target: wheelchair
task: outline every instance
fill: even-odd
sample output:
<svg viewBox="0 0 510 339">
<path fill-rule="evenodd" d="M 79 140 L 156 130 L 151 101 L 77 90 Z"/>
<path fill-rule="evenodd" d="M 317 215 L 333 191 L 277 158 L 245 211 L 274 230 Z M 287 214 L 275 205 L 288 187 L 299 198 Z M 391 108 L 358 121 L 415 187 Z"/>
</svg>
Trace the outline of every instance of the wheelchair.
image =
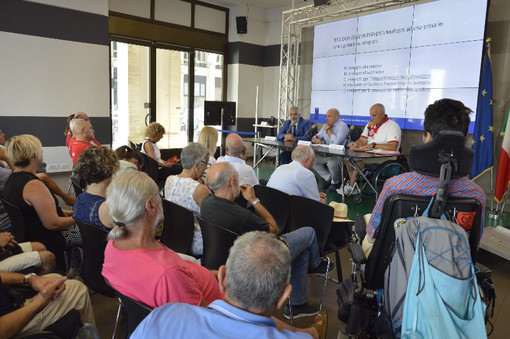
<svg viewBox="0 0 510 339">
<path fill-rule="evenodd" d="M 361 203 L 363 195 L 370 196 L 376 195 L 372 187 L 373 187 L 377 193 L 380 193 L 387 179 L 392 177 L 409 171 L 408 162 L 404 156 L 398 156 L 397 159 L 392 160 L 388 160 L 380 164 L 367 164 L 365 168 L 362 171 L 363 175 L 358 175 L 355 185 L 359 190 L 359 193 L 354 197 L 355 203 Z M 346 168 L 344 171 L 344 184 L 348 183 L 349 179 Z M 371 188 L 369 182 L 372 186 Z"/>
<path fill-rule="evenodd" d="M 352 305 L 349 313 L 345 313 L 345 304 L 340 303 L 341 299 L 339 291 L 339 318 L 347 324 L 346 334 L 352 337 L 369 337 L 392 338 L 395 330 L 390 321 L 391 317 L 385 308 L 384 275 L 392 259 L 395 249 L 395 229 L 398 223 L 405 219 L 422 213 L 428 206 L 432 197 L 428 197 L 397 194 L 389 197 L 384 202 L 381 221 L 378 228 L 378 234 L 367 259 L 361 247 L 361 242 L 365 236 L 365 229 L 354 226 L 353 233 L 348 249 L 352 257 Z M 464 227 L 466 231 L 473 263 L 476 263 L 476 256 L 480 238 L 480 229 L 482 225 L 483 208 L 479 200 L 468 198 L 450 198 L 447 191 L 450 180 L 465 176 L 470 173 L 473 162 L 473 151 L 465 147 L 465 138 L 460 132 L 448 131 L 443 131 L 432 141 L 427 144 L 412 146 L 409 156 L 409 165 L 418 173 L 439 178 L 438 189 L 430 212 L 428 217 L 439 219 L 443 214 L 454 220 L 456 215 L 460 212 L 471 213 L 474 217 L 469 229 Z"/>
</svg>

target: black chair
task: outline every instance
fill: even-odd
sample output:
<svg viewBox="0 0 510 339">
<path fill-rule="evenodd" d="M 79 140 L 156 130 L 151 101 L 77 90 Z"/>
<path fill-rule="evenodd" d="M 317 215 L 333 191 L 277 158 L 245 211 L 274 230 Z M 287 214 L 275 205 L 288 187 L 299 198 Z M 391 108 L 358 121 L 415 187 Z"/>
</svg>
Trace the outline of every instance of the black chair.
<svg viewBox="0 0 510 339">
<path fill-rule="evenodd" d="M 225 264 L 229 254 L 229 250 L 239 235 L 236 233 L 217 225 L 214 223 L 197 216 L 202 232 L 204 249 L 203 247 L 202 267 L 203 266 L 211 270 L 217 270 L 220 266 Z"/>
<path fill-rule="evenodd" d="M 293 231 L 299 228 L 307 226 L 314 228 L 316 235 L 318 244 L 319 254 L 328 260 L 328 270 L 329 268 L 329 260 L 323 251 L 331 230 L 334 213 L 334 209 L 332 207 L 315 200 L 298 196 L 289 196 L 290 216 L 290 221 L 289 232 Z M 320 304 L 320 310 L 322 308 L 328 276 L 328 272 L 326 272 L 324 281 L 322 294 Z M 339 259 L 337 262 L 337 266 L 339 266 Z"/>
<path fill-rule="evenodd" d="M 83 192 L 86 186 L 86 184 L 79 178 L 77 174 L 73 174 L 70 179 L 74 192 L 76 197 Z"/>
<path fill-rule="evenodd" d="M 146 154 L 141 152 L 142 156 L 143 156 L 144 162 L 143 166 L 141 170 L 143 171 L 156 182 L 157 182 L 159 170 L 159 166 L 156 160 L 153 159 Z"/>
<path fill-rule="evenodd" d="M 181 206 L 167 200 L 163 199 L 164 224 L 161 242 L 174 251 L 180 253 L 189 254 L 191 248 L 194 232 L 194 222 L 195 218 L 193 212 Z"/>
<path fill-rule="evenodd" d="M 83 251 L 84 258 L 81 272 L 81 276 L 87 286 L 96 292 L 111 297 L 117 297 L 117 295 L 113 288 L 106 283 L 101 273 L 104 260 L 104 253 L 107 242 L 107 236 L 108 232 L 94 225 L 76 220 L 78 226 L 83 240 Z M 118 300 L 118 306 L 114 329 L 112 337 L 114 339 L 118 324 L 122 305 L 119 298 Z"/>
<path fill-rule="evenodd" d="M 319 249 L 319 251 L 322 251 L 328 239 L 334 214 L 334 210 L 332 207 L 315 200 L 298 196 L 289 196 L 288 202 L 290 207 L 290 219 L 289 232 L 305 226 L 313 227 L 316 233 Z"/>
<path fill-rule="evenodd" d="M 290 217 L 289 200 L 290 196 L 283 192 L 273 188 L 265 186 L 259 185 L 254 186 L 255 193 L 257 198 L 259 198 L 264 207 L 268 210 L 275 220 L 280 230 L 280 234 L 286 233 L 288 229 Z"/>
<path fill-rule="evenodd" d="M 325 245 L 321 252 L 321 255 L 325 256 L 331 253 L 335 253 L 336 266 L 338 281 L 343 281 L 343 276 L 339 251 L 348 245 L 352 233 L 351 229 L 354 222 L 337 222 L 333 221 L 331 227 L 330 233 L 327 240 Z M 337 282 L 333 279 L 333 281 Z"/>
<path fill-rule="evenodd" d="M 128 339 L 138 326 L 153 309 L 131 298 L 124 295 L 118 291 L 113 288 L 106 279 L 104 279 L 109 286 L 113 289 L 122 303 L 126 312 L 125 338 Z"/>
<path fill-rule="evenodd" d="M 0 197 L 0 200 L 4 206 L 11 222 L 11 229 L 10 231 L 15 238 L 17 242 L 26 242 L 26 225 L 24 217 L 20 209 L 8 201 Z"/>
<path fill-rule="evenodd" d="M 74 338 L 80 331 L 84 327 L 94 327 L 89 324 L 85 325 L 81 322 L 80 313 L 76 310 L 72 309 L 51 325 L 43 330 L 37 330 L 23 333 L 15 336 L 14 339 L 53 339 Z M 94 328 L 97 334 L 97 329 Z M 92 337 L 94 339 L 97 337 Z"/>
</svg>

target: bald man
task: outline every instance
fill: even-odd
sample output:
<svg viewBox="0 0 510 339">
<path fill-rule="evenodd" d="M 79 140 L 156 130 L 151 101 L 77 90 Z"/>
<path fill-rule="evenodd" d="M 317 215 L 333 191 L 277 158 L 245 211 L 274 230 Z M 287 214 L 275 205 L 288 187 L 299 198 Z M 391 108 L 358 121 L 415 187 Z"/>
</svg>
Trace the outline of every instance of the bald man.
<svg viewBox="0 0 510 339">
<path fill-rule="evenodd" d="M 73 136 L 72 129 L 73 121 L 75 118 L 77 122 L 79 118 L 86 121 L 90 121 L 89 116 L 84 112 L 76 112 L 78 113 L 74 114 L 73 120 L 70 121 L 69 125 L 69 129 L 67 133 L 66 141 L 66 145 L 69 149 L 72 143 L 73 143 L 75 138 Z M 102 145 L 94 138 L 91 143 L 99 147 Z"/>
<path fill-rule="evenodd" d="M 317 144 L 344 144 L 346 136 L 349 130 L 346 124 L 340 120 L 340 112 L 335 108 L 330 108 L 326 114 L 326 121 L 327 121 L 317 135 L 312 138 L 312 143 Z M 317 156 L 313 167 L 317 172 L 325 181 L 323 188 L 327 189 L 327 191 L 334 191 L 340 187 L 340 166 L 343 164 L 338 156 Z"/>
<path fill-rule="evenodd" d="M 349 144 L 350 149 L 364 150 L 379 149 L 391 151 L 395 151 L 398 150 L 401 138 L 401 129 L 397 123 L 389 119 L 385 112 L 385 108 L 383 104 L 377 103 L 370 108 L 370 113 L 371 121 L 366 125 L 360 138 L 356 141 Z M 351 166 L 347 164 L 347 168 L 349 176 L 349 184 L 344 186 L 344 192 L 346 195 L 357 194 L 360 192 L 357 188 L 353 188 L 357 178 L 358 172 Z M 365 163 L 362 161 L 356 161 L 356 165 L 361 169 L 365 168 Z"/>
<path fill-rule="evenodd" d="M 301 145 L 294 149 L 291 155 L 292 161 L 291 163 L 279 166 L 273 173 L 270 178 L 267 185 L 269 187 L 277 189 L 290 195 L 302 196 L 311 199 L 325 203 L 326 201 L 326 193 L 319 193 L 319 192 L 315 176 L 311 170 L 313 166 L 315 158 L 314 152 L 309 146 Z"/>
<path fill-rule="evenodd" d="M 239 177 L 239 185 L 258 185 L 259 181 L 257 177 L 253 168 L 246 164 L 246 160 L 248 152 L 247 147 L 243 143 L 242 138 L 238 134 L 232 133 L 227 136 L 226 141 L 226 146 L 225 148 L 227 155 L 218 158 L 217 162 L 227 162 L 233 165 L 238 173 Z"/>
<path fill-rule="evenodd" d="M 71 143 L 69 148 L 73 163 L 76 163 L 78 158 L 83 151 L 87 148 L 91 146 L 97 146 L 93 141 L 95 132 L 93 127 L 89 121 L 81 119 L 72 119 L 71 123 L 73 135 L 72 143 Z"/>
<path fill-rule="evenodd" d="M 239 185 L 239 177 L 234 167 L 226 162 L 220 162 L 210 167 L 206 175 L 208 185 L 213 193 L 203 199 L 200 212 L 202 217 L 234 232 L 241 234 L 253 231 L 263 231 L 278 235 L 279 229 L 277 224 L 273 217 L 267 210 L 256 196 L 253 187 L 249 185 Z M 291 277 L 292 293 L 292 309 L 294 318 L 314 315 L 319 312 L 318 305 L 308 304 L 307 285 L 307 273 L 314 274 L 325 274 L 327 267 L 327 262 L 319 257 L 319 253 L 315 231 L 310 227 L 302 227 L 294 231 L 280 235 L 289 248 L 292 262 Z M 251 204 L 255 212 L 236 204 L 234 200 L 241 194 Z M 284 317 L 290 319 L 290 312 L 287 307 L 284 312 Z"/>
</svg>

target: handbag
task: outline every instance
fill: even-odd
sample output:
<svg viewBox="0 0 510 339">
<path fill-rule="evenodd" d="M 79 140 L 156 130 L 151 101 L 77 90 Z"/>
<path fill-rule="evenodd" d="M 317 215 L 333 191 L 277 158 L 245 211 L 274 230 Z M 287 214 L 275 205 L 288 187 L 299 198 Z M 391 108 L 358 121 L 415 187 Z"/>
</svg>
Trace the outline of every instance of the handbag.
<svg viewBox="0 0 510 339">
<path fill-rule="evenodd" d="M 23 251 L 21 247 L 17 244 L 16 243 L 12 243 L 0 249 L 0 261 L 2 261 L 12 256 L 23 253 Z"/>
</svg>

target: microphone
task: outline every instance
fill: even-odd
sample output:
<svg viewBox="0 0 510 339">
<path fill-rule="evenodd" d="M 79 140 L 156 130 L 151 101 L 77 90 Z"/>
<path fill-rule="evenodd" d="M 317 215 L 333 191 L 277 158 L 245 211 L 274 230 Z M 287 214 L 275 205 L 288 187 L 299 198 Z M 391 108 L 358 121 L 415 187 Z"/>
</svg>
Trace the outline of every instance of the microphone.
<svg viewBox="0 0 510 339">
<path fill-rule="evenodd" d="M 355 125 L 351 125 L 348 132 L 345 137 L 345 139 L 344 146 L 347 147 L 349 142 L 351 133 L 355 130 L 356 126 Z"/>
<path fill-rule="evenodd" d="M 291 130 L 292 127 L 296 125 L 297 121 L 293 121 L 289 127 L 286 133 L 287 134 L 289 134 Z"/>
<path fill-rule="evenodd" d="M 310 133 L 311 132 L 316 129 L 316 124 L 313 124 L 310 129 L 306 132 L 304 136 L 305 136 L 305 137 L 309 135 Z"/>
</svg>

